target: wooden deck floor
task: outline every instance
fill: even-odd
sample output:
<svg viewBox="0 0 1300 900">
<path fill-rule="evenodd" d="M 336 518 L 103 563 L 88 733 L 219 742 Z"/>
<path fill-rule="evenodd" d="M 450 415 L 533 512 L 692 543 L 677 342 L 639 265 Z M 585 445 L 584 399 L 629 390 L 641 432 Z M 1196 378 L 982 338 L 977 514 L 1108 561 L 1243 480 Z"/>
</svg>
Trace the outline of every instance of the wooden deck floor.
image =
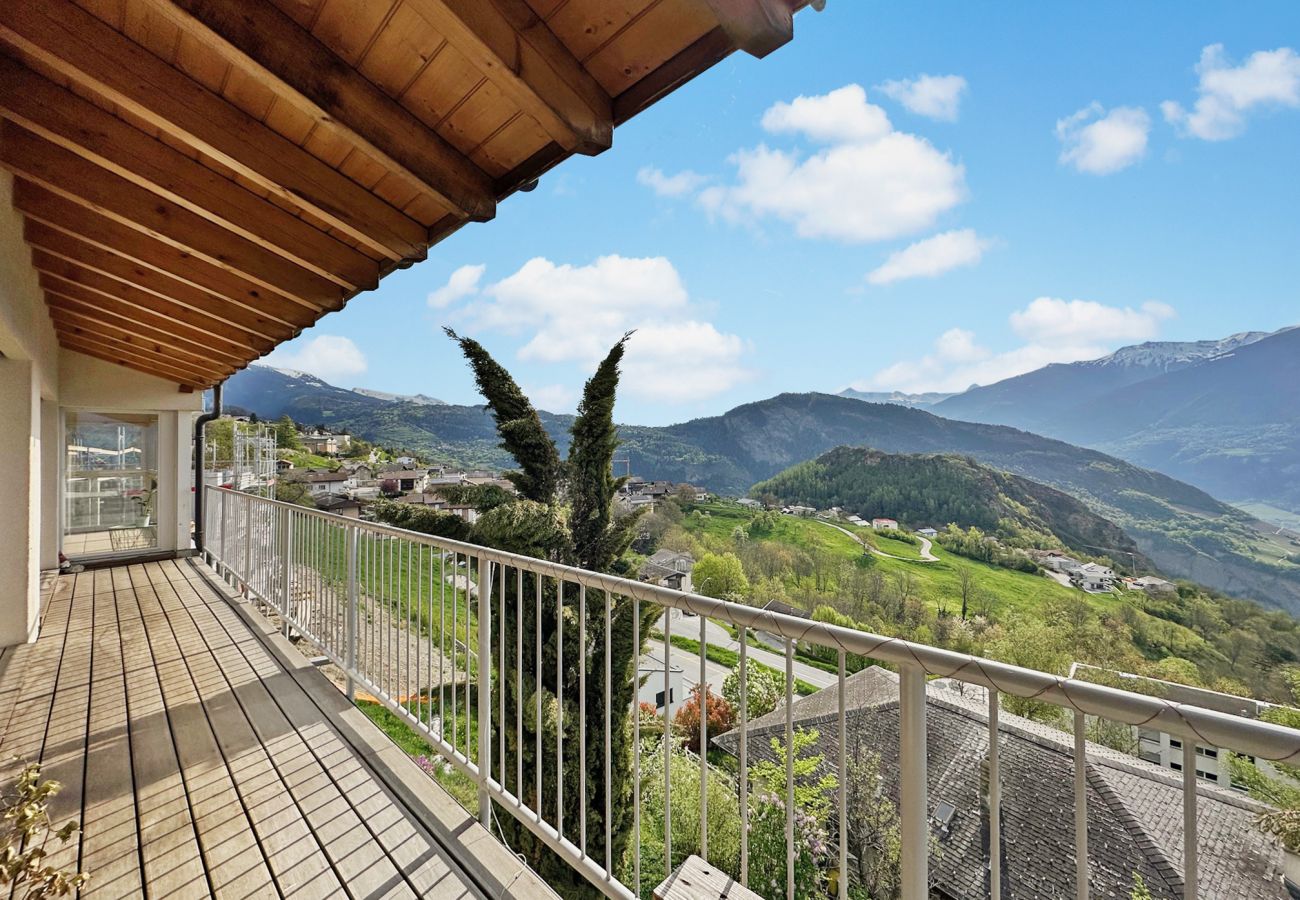
<svg viewBox="0 0 1300 900">
<path fill-rule="evenodd" d="M 51 579 L 40 640 L 0 654 L 0 775 L 7 786 L 16 768 L 15 757 L 43 762 L 42 775 L 64 783 L 50 813 L 57 824 L 78 817 L 83 835 L 51 854 L 54 863 L 91 872 L 88 896 L 364 897 L 415 896 L 442 898 L 545 895 L 546 888 L 499 845 L 262 621 L 208 582 L 198 566 L 184 560 L 102 569 Z"/>
</svg>

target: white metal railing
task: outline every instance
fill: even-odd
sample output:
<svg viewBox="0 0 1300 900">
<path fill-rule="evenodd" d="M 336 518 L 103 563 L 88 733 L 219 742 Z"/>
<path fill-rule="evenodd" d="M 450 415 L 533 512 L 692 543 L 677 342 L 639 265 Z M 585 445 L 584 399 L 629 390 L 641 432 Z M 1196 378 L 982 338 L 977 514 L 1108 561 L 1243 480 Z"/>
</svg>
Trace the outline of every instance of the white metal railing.
<svg viewBox="0 0 1300 900">
<path fill-rule="evenodd" d="M 1000 693 L 1054 704 L 1073 714 L 1076 889 L 1079 900 L 1088 896 L 1085 716 L 1093 716 L 1163 731 L 1183 739 L 1273 761 L 1300 763 L 1300 731 L 920 644 L 776 613 L 460 542 L 351 519 L 210 486 L 206 514 L 207 560 L 345 671 L 350 696 L 358 688 L 374 697 L 425 737 L 433 748 L 477 786 L 480 819 L 490 827 L 494 801 L 610 898 L 641 896 L 640 716 L 633 716 L 633 818 L 629 885 L 619 880 L 611 854 L 611 697 L 635 695 L 636 653 L 626 680 L 609 670 L 615 618 L 631 622 L 633 647 L 642 646 L 643 604 L 698 614 L 700 683 L 706 680 L 706 619 L 725 621 L 738 629 L 740 693 L 738 742 L 741 830 L 739 879 L 747 884 L 750 864 L 748 840 L 747 635 L 752 628 L 781 638 L 785 653 L 785 746 L 792 747 L 795 645 L 801 643 L 833 649 L 839 660 L 838 771 L 846 772 L 846 655 L 855 654 L 893 665 L 899 673 L 901 896 L 906 900 L 928 897 L 929 818 L 927 797 L 926 677 L 940 676 L 988 688 L 990 847 L 1000 847 L 1001 769 L 998 735 Z M 1184 767 L 1184 897 L 1197 897 L 1197 799 L 1195 766 Z M 560 677 L 564 653 L 583 653 L 591 661 L 577 675 L 579 747 L 566 747 L 563 724 L 566 684 Z M 555 747 L 544 747 L 543 691 L 529 704 L 509 700 L 502 678 L 547 685 L 556 696 Z M 794 753 L 786 752 L 786 896 L 794 896 Z M 840 873 L 847 872 L 846 778 L 840 777 L 837 797 Z M 673 869 L 669 754 L 665 753 L 665 871 Z M 707 760 L 701 752 L 700 851 L 708 858 Z M 525 774 L 522 754 L 511 750 L 530 718 L 536 770 Z M 672 616 L 664 615 L 664 692 L 670 690 Z M 563 793 L 577 782 L 579 822 L 564 821 Z M 1001 854 L 987 858 L 992 897 L 1001 896 Z M 588 759 L 588 729 L 603 729 L 603 759 Z M 555 639 L 556 671 L 543 671 L 543 642 Z M 576 617 L 576 648 L 563 643 L 575 626 L 560 627 L 566 616 Z M 602 686 L 594 709 L 589 708 L 588 678 Z M 701 711 L 701 748 L 708 748 L 707 709 Z M 591 834 L 587 809 L 595 809 L 602 828 Z M 588 793 L 589 774 L 603 786 L 603 796 Z M 839 878 L 839 898 L 847 898 L 848 877 Z"/>
</svg>

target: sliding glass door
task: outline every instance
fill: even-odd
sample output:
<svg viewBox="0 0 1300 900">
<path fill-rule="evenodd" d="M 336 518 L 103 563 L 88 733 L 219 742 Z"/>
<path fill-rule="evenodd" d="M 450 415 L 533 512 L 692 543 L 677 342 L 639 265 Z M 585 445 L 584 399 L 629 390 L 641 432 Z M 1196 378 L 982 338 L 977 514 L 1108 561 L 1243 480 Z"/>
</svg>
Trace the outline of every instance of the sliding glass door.
<svg viewBox="0 0 1300 900">
<path fill-rule="evenodd" d="M 158 465 L 158 415 L 67 410 L 64 417 L 63 552 L 70 559 L 148 552 L 158 546 L 157 519 Z"/>
</svg>

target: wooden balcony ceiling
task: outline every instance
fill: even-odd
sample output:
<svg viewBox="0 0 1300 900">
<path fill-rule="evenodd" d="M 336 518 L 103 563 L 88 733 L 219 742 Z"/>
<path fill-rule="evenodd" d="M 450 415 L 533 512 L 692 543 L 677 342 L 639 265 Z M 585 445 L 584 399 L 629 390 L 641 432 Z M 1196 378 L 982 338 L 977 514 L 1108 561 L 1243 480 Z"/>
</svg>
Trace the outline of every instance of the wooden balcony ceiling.
<svg viewBox="0 0 1300 900">
<path fill-rule="evenodd" d="M 613 128 L 737 49 L 761 56 L 791 39 L 793 11 L 808 0 L 77 0 L 9 0 L 0 9 L 0 165 L 16 175 L 14 196 L 60 341 L 67 348 L 167 378 L 190 389 L 214 385 L 397 269 L 425 258 L 427 248 L 465 223 L 492 219 L 498 202 L 574 153 L 593 155 L 610 147 Z"/>
</svg>

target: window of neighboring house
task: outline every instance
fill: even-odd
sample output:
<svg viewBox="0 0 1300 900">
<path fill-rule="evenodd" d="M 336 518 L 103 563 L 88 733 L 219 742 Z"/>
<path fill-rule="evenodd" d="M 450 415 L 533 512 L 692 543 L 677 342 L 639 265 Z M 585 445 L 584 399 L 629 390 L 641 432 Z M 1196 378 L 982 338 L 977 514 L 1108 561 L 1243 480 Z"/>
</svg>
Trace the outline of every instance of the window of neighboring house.
<svg viewBox="0 0 1300 900">
<path fill-rule="evenodd" d="M 1198 746 L 1196 749 L 1196 753 L 1207 758 L 1218 759 L 1218 750 L 1215 748 Z"/>
<path fill-rule="evenodd" d="M 1216 773 L 1206 772 L 1200 769 L 1197 769 L 1197 776 L 1208 781 L 1214 782 L 1218 783 L 1219 777 Z"/>
<path fill-rule="evenodd" d="M 1180 739 L 1170 738 L 1170 746 L 1173 748 L 1178 749 L 1182 747 L 1182 743 Z"/>
<path fill-rule="evenodd" d="M 1182 763 L 1175 762 L 1171 762 L 1170 765 L 1171 769 L 1178 771 L 1182 771 L 1183 767 Z"/>
<path fill-rule="evenodd" d="M 661 691 L 656 694 L 655 704 L 657 709 L 662 709 L 664 706 L 664 702 L 665 692 Z M 668 693 L 670 704 L 675 699 L 674 692 L 670 689 Z"/>
</svg>

